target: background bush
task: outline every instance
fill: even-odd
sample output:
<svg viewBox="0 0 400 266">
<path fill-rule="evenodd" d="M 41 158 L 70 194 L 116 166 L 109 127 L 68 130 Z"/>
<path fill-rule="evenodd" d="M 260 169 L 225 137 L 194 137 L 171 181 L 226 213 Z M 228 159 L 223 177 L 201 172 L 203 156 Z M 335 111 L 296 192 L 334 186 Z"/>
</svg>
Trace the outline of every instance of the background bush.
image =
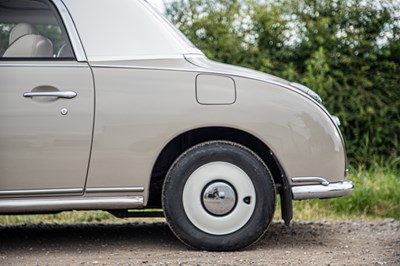
<svg viewBox="0 0 400 266">
<path fill-rule="evenodd" d="M 273 1 L 237 0 L 177 0 L 168 6 L 167 15 L 194 44 L 198 47 L 211 59 L 222 62 L 239 65 L 270 73 L 294 81 L 305 84 L 320 94 L 327 109 L 341 119 L 342 124 L 341 128 L 346 141 L 349 160 L 353 167 L 359 166 L 374 167 L 381 165 L 389 166 L 394 169 L 399 169 L 400 93 L 400 2 L 395 0 L 391 1 L 348 1 L 330 0 L 308 1 L 286 0 Z"/>
</svg>

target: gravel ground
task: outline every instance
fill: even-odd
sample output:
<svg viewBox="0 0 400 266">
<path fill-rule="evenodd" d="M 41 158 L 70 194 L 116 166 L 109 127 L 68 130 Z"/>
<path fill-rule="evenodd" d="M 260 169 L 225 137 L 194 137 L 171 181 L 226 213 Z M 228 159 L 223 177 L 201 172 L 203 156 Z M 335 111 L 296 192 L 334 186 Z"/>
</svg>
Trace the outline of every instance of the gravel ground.
<svg viewBox="0 0 400 266">
<path fill-rule="evenodd" d="M 70 225 L 50 225 L 40 224 L 34 225 L 0 226 L 0 265 L 161 265 L 343 265 L 400 265 L 400 221 L 386 220 L 382 222 L 293 222 L 289 228 L 278 222 L 272 223 L 266 235 L 254 245 L 244 250 L 236 252 L 209 252 L 192 250 L 179 242 L 174 236 L 165 223 L 94 224 Z"/>
</svg>

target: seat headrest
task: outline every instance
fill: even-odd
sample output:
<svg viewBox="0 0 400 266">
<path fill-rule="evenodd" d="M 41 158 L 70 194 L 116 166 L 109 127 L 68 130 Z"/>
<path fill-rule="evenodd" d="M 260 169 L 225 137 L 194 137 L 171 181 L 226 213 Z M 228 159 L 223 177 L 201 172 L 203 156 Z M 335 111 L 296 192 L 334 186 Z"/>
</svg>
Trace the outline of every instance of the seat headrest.
<svg viewBox="0 0 400 266">
<path fill-rule="evenodd" d="M 3 57 L 53 57 L 53 46 L 50 40 L 40 35 L 34 34 L 29 34 L 21 37 L 14 41 L 12 45 L 4 52 Z"/>
<path fill-rule="evenodd" d="M 10 32 L 9 39 L 9 45 L 11 45 L 16 40 L 21 37 L 28 34 L 36 34 L 37 32 L 37 31 L 34 26 L 28 23 L 19 23 L 15 25 Z"/>
</svg>

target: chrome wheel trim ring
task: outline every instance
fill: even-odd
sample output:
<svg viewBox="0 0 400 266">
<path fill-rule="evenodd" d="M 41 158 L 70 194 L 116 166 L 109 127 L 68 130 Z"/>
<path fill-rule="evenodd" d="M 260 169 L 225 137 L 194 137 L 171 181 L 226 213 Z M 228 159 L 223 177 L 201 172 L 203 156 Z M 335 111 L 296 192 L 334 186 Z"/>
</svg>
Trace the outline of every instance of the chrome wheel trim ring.
<svg viewBox="0 0 400 266">
<path fill-rule="evenodd" d="M 191 223 L 203 232 L 215 235 L 224 235 L 232 233 L 242 228 L 250 219 L 254 211 L 256 203 L 256 194 L 254 186 L 249 176 L 240 168 L 230 163 L 224 162 L 213 162 L 204 165 L 195 170 L 189 177 L 185 184 L 182 197 L 183 205 L 186 214 Z M 227 183 L 235 190 L 237 198 L 234 208 L 225 215 L 218 216 L 213 214 L 206 210 L 203 204 L 203 192 L 209 185 L 217 181 Z"/>
</svg>

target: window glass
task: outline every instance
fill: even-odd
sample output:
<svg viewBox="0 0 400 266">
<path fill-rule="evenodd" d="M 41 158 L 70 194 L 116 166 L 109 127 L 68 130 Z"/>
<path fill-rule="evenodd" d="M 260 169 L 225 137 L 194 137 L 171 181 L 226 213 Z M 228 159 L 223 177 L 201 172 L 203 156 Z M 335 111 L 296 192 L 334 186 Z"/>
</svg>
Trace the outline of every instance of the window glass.
<svg viewBox="0 0 400 266">
<path fill-rule="evenodd" d="M 54 7 L 47 1 L 30 1 L 24 0 L 0 1 L 0 57 L 4 59 L 17 58 L 35 58 L 58 59 L 70 59 L 74 58 L 73 52 L 60 18 Z"/>
</svg>

